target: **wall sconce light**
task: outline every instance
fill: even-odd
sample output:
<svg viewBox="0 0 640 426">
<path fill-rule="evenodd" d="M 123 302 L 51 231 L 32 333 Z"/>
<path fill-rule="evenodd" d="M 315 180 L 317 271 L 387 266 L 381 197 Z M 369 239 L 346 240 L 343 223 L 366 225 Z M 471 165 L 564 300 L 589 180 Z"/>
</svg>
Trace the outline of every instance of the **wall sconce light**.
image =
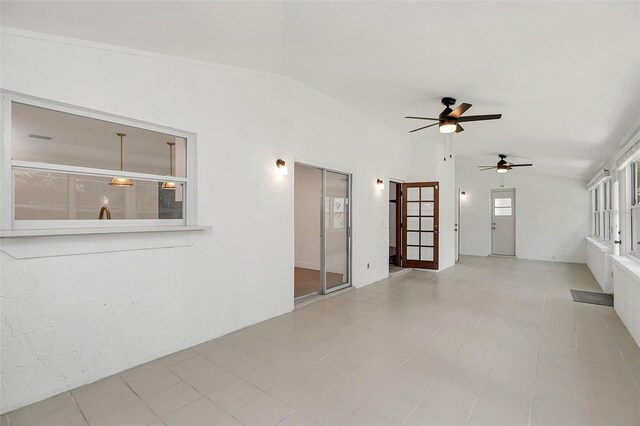
<svg viewBox="0 0 640 426">
<path fill-rule="evenodd" d="M 377 179 L 376 184 L 377 184 L 377 188 L 380 189 L 384 189 L 384 181 L 381 179 Z"/>
<path fill-rule="evenodd" d="M 462 200 L 466 200 L 467 196 L 466 192 L 464 191 L 463 190 L 460 194 L 460 199 Z"/>
<path fill-rule="evenodd" d="M 288 169 L 284 160 L 280 159 L 279 158 L 276 162 L 276 174 L 281 175 L 288 175 Z"/>
</svg>

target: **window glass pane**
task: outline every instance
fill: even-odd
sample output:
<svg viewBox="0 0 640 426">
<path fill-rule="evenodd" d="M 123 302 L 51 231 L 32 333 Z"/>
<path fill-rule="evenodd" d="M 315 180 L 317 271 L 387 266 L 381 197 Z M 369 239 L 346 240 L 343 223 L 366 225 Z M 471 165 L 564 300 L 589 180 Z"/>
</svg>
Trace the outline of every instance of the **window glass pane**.
<svg viewBox="0 0 640 426">
<path fill-rule="evenodd" d="M 631 209 L 631 250 L 637 253 L 640 253 L 640 209 Z"/>
<path fill-rule="evenodd" d="M 633 196 L 634 201 L 633 205 L 637 204 L 637 203 L 640 198 L 640 173 L 638 173 L 638 172 L 640 161 L 635 163 L 633 169 L 632 167 L 633 174 L 632 178 L 634 183 L 633 187 L 634 191 L 634 198 Z"/>
<path fill-rule="evenodd" d="M 51 172 L 16 169 L 14 173 L 15 191 L 15 220 L 98 220 L 102 210 L 103 219 L 108 220 L 129 219 L 183 219 L 183 201 L 184 187 L 182 183 L 175 183 L 175 189 L 162 189 L 163 182 L 140 180 L 132 180 L 133 186 L 110 186 L 111 178 L 107 177 L 68 174 Z"/>
<path fill-rule="evenodd" d="M 495 208 L 495 216 L 511 216 L 512 214 L 512 208 L 508 207 L 502 207 L 500 208 Z"/>
<path fill-rule="evenodd" d="M 511 198 L 496 198 L 494 201 L 494 207 L 511 207 Z"/>
<path fill-rule="evenodd" d="M 186 176 L 186 140 L 180 137 L 110 122 L 13 102 L 12 107 L 12 160 L 18 160 L 113 170 L 120 170 L 120 138 L 116 133 L 124 133 L 122 155 L 123 170 L 133 172 L 163 175 Z M 171 147 L 168 143 L 176 144 Z"/>
</svg>

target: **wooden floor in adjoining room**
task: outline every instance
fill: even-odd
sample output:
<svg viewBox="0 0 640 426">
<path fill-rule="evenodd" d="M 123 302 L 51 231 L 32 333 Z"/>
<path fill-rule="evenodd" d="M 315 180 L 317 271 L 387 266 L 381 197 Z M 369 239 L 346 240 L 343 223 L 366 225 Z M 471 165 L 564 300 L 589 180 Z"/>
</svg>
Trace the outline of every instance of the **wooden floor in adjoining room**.
<svg viewBox="0 0 640 426">
<path fill-rule="evenodd" d="M 294 297 L 300 297 L 315 293 L 320 291 L 320 271 L 306 268 L 295 267 L 294 280 Z M 327 272 L 327 287 L 330 288 L 336 285 L 343 283 L 343 278 L 342 274 L 333 273 Z"/>
</svg>

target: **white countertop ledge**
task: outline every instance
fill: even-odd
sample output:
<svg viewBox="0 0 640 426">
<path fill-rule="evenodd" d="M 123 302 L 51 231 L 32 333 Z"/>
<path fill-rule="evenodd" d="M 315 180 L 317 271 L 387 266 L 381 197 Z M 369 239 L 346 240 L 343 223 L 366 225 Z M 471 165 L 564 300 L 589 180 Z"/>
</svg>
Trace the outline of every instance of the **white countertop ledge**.
<svg viewBox="0 0 640 426">
<path fill-rule="evenodd" d="M 586 237 L 586 240 L 596 246 L 599 250 L 603 252 L 612 249 L 612 246 L 608 245 L 605 243 L 595 238 L 591 237 Z"/>
<path fill-rule="evenodd" d="M 128 227 L 80 228 L 41 229 L 27 230 L 22 230 L 0 231 L 0 238 L 13 238 L 36 237 L 59 236 L 86 235 L 117 234 L 146 233 L 169 232 L 182 232 L 203 231 L 212 229 L 212 226 L 170 226 L 150 227 Z"/>
<path fill-rule="evenodd" d="M 632 274 L 640 278 L 640 263 L 635 260 L 625 256 L 611 256 L 612 260 L 627 271 Z"/>
</svg>

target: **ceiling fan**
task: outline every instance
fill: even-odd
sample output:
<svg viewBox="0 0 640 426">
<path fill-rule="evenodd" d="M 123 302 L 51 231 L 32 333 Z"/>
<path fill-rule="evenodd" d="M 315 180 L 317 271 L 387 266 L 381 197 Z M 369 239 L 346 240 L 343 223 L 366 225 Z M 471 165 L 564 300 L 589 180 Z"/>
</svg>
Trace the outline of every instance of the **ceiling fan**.
<svg viewBox="0 0 640 426">
<path fill-rule="evenodd" d="M 462 117 L 462 115 L 473 105 L 465 103 L 460 104 L 454 111 L 450 107 L 456 103 L 456 99 L 449 97 L 445 97 L 440 101 L 446 108 L 440 113 L 439 118 L 420 117 L 410 116 L 404 118 L 411 119 L 437 121 L 437 123 L 432 124 L 412 130 L 409 133 L 415 132 L 424 129 L 437 125 L 439 126 L 439 131 L 442 133 L 458 133 L 465 130 L 458 123 L 465 122 L 491 120 L 500 119 L 502 114 L 479 115 Z"/>
<path fill-rule="evenodd" d="M 499 154 L 500 160 L 496 166 L 478 166 L 480 169 L 480 171 L 484 171 L 489 170 L 496 169 L 497 173 L 506 173 L 514 167 L 523 167 L 534 166 L 530 163 L 526 164 L 516 164 L 510 163 L 506 161 L 507 156 L 503 154 Z"/>
</svg>

